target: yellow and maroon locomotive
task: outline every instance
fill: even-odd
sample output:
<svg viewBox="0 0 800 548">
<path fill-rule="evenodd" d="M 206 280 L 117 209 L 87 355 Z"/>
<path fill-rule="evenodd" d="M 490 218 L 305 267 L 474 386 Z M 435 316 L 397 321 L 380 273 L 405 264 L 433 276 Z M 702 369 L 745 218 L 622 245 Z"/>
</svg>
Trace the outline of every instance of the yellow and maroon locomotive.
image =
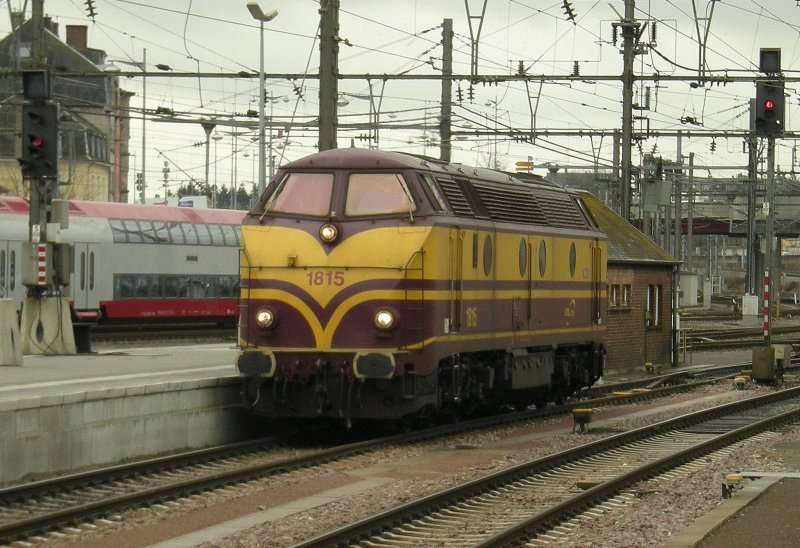
<svg viewBox="0 0 800 548">
<path fill-rule="evenodd" d="M 606 310 L 606 238 L 583 205 L 580 195 L 540 180 L 521 181 L 512 175 L 408 154 L 350 148 L 318 153 L 288 164 L 279 171 L 245 219 L 242 229 L 241 288 L 238 369 L 244 378 L 246 403 L 256 414 L 276 418 L 338 418 L 346 420 L 402 420 L 468 413 L 482 407 L 545 405 L 592 384 L 602 375 Z"/>
</svg>

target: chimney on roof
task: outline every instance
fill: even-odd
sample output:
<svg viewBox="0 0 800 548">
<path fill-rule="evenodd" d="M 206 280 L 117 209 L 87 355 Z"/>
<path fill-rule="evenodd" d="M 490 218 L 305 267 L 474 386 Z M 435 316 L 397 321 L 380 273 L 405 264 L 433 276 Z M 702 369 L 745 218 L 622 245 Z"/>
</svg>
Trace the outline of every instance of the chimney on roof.
<svg viewBox="0 0 800 548">
<path fill-rule="evenodd" d="M 20 11 L 12 11 L 10 14 L 10 18 L 12 30 L 19 28 L 24 22 L 25 18 L 24 12 Z"/>
<path fill-rule="evenodd" d="M 58 36 L 59 24 L 56 22 L 54 22 L 51 16 L 44 16 L 44 27 L 56 36 Z"/>
<path fill-rule="evenodd" d="M 85 25 L 66 25 L 66 43 L 73 48 L 81 52 L 87 50 L 87 41 L 88 27 Z"/>
</svg>

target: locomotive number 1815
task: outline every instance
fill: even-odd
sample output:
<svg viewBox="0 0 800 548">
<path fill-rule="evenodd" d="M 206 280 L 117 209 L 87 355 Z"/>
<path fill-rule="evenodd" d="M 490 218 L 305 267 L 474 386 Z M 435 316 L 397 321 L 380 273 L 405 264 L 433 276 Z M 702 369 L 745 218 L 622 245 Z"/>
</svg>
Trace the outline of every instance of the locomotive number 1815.
<svg viewBox="0 0 800 548">
<path fill-rule="evenodd" d="M 343 272 L 337 272 L 317 270 L 313 270 L 306 273 L 307 281 L 309 286 L 342 286 L 345 281 Z"/>
</svg>

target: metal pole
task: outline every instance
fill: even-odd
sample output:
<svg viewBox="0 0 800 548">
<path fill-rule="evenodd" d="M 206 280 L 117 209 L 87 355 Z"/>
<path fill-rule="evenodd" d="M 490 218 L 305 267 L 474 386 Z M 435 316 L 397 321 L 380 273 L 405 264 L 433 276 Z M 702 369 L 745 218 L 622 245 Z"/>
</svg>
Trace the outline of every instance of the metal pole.
<svg viewBox="0 0 800 548">
<path fill-rule="evenodd" d="M 320 57 L 319 80 L 320 89 L 319 94 L 319 152 L 338 148 L 337 137 L 337 129 L 338 123 L 336 102 L 338 98 L 338 58 L 339 46 L 338 42 L 339 24 L 339 0 L 320 0 Z"/>
<path fill-rule="evenodd" d="M 269 163 L 268 180 L 271 180 L 274 175 L 273 133 L 273 124 L 272 120 L 273 120 L 274 97 L 273 93 L 270 93 L 270 114 L 269 121 L 270 119 L 269 128 Z M 260 191 L 264 191 L 261 188 Z"/>
<path fill-rule="evenodd" d="M 631 210 L 632 147 L 633 95 L 633 77 L 635 29 L 634 19 L 635 15 L 635 0 L 625 0 L 625 14 L 622 26 L 622 32 L 624 41 L 623 48 L 623 73 L 622 77 L 623 87 L 622 122 L 621 174 L 623 206 L 622 211 L 623 219 L 631 220 Z"/>
<path fill-rule="evenodd" d="M 747 222 L 747 253 L 746 284 L 746 293 L 749 295 L 757 295 L 757 258 L 759 254 L 756 232 L 756 192 L 758 183 L 757 166 L 758 161 L 757 140 L 755 136 L 747 137 L 749 161 L 748 166 L 748 177 Z"/>
<path fill-rule="evenodd" d="M 768 347 L 771 342 L 771 328 L 772 310 L 771 301 L 774 297 L 774 284 L 773 280 L 776 271 L 773 264 L 775 260 L 774 239 L 774 223 L 775 209 L 774 198 L 775 190 L 774 171 L 775 149 L 775 140 L 774 136 L 768 136 L 767 141 L 767 195 L 765 203 L 768 207 L 766 223 L 766 264 L 764 282 L 764 331 L 765 343 Z M 772 271 L 772 276 L 768 275 Z"/>
<path fill-rule="evenodd" d="M 451 142 L 452 92 L 452 81 L 448 78 L 443 78 L 442 83 L 441 98 L 439 132 L 440 130 L 440 159 L 448 163 L 451 159 L 451 154 L 452 146 Z M 442 71 L 443 75 L 452 75 L 453 19 L 444 19 L 442 31 L 443 58 Z"/>
<path fill-rule="evenodd" d="M 216 125 L 212 123 L 205 122 L 201 124 L 204 130 L 206 136 L 205 143 L 205 192 L 208 192 L 210 189 L 209 174 L 210 158 L 210 136 L 212 132 Z"/>
<path fill-rule="evenodd" d="M 265 144 L 265 84 L 264 61 L 264 21 L 260 19 L 260 58 L 259 81 L 259 142 L 258 187 L 258 196 L 265 190 L 265 163 L 266 159 Z"/>
<path fill-rule="evenodd" d="M 143 73 L 142 82 L 142 172 L 140 198 L 140 202 L 144 205 L 145 201 L 146 177 L 146 76 L 147 72 L 146 63 L 146 48 L 143 48 L 143 52 L 142 69 Z M 166 202 L 166 195 L 165 197 L 165 204 Z"/>
<path fill-rule="evenodd" d="M 683 173 L 682 144 L 682 133 L 680 131 L 677 139 L 677 159 L 678 169 L 674 171 L 675 196 L 674 251 L 674 255 L 680 262 L 682 259 L 682 233 L 683 235 L 682 218 L 683 214 L 682 207 L 682 197 L 683 191 L 682 187 Z M 678 267 L 678 274 L 680 274 L 680 264 Z"/>
<path fill-rule="evenodd" d="M 689 155 L 688 183 L 687 192 L 687 236 L 686 240 L 687 258 L 687 263 L 689 272 L 694 272 L 693 261 L 693 221 L 694 189 L 693 182 L 694 172 L 694 154 L 692 151 Z"/>
</svg>

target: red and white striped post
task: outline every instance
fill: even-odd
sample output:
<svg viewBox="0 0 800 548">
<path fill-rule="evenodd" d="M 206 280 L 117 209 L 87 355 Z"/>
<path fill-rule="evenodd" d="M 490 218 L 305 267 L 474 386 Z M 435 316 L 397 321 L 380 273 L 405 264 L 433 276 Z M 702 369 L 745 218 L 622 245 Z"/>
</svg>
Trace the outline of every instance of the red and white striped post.
<svg viewBox="0 0 800 548">
<path fill-rule="evenodd" d="M 47 245 L 43 243 L 39 243 L 37 246 L 37 282 L 39 286 L 47 286 Z"/>
<path fill-rule="evenodd" d="M 764 282 L 763 327 L 763 334 L 766 346 L 770 346 L 770 312 L 769 289 L 770 285 L 769 278 L 769 271 L 766 269 L 764 276 Z"/>
</svg>

